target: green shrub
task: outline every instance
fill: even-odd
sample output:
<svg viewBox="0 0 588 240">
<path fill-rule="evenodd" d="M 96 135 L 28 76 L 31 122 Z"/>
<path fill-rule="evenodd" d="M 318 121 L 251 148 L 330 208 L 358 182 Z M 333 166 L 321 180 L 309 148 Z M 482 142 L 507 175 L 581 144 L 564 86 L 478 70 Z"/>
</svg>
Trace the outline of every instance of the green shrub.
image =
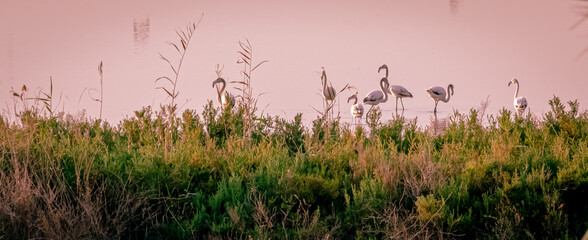
<svg viewBox="0 0 588 240">
<path fill-rule="evenodd" d="M 220 109 L 208 102 L 200 115 L 194 110 L 186 110 L 172 121 L 166 109 L 155 111 L 147 106 L 115 125 L 100 120 L 78 119 L 57 114 L 47 118 L 41 111 L 29 109 L 20 113 L 17 124 L 0 117 L 0 238 L 165 238 L 182 239 L 233 238 L 243 239 L 330 238 L 382 239 L 427 238 L 517 239 L 524 238 L 557 239 L 576 239 L 582 237 L 588 227 L 588 150 L 588 114 L 578 114 L 578 102 L 569 102 L 570 110 L 565 109 L 557 97 L 550 101 L 552 109 L 540 121 L 533 115 L 513 114 L 504 108 L 484 126 L 476 109 L 464 115 L 454 111 L 444 132 L 432 134 L 400 116 L 380 125 L 381 112 L 376 107 L 371 116 L 369 135 L 362 128 L 350 129 L 337 119 L 328 121 L 319 117 L 306 130 L 300 113 L 291 120 L 268 116 L 259 118 L 250 115 L 250 140 L 244 141 L 244 110 L 239 107 Z"/>
<path fill-rule="evenodd" d="M 306 153 L 304 142 L 305 138 L 305 130 L 302 124 L 302 114 L 298 113 L 292 122 L 288 122 L 283 119 L 278 119 L 276 122 L 276 130 L 274 136 L 279 142 L 284 142 L 291 156 L 297 153 Z"/>
</svg>

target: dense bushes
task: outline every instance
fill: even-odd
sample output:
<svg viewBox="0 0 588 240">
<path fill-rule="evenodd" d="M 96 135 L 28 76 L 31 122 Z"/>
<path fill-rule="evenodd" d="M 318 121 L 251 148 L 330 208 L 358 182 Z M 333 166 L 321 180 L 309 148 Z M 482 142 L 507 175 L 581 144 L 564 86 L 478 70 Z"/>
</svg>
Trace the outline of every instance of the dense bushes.
<svg viewBox="0 0 588 240">
<path fill-rule="evenodd" d="M 379 110 L 371 114 L 369 135 L 364 128 L 352 129 L 336 120 L 318 117 L 309 129 L 304 126 L 300 113 L 293 120 L 252 116 L 251 136 L 244 136 L 244 108 L 238 105 L 233 108 L 219 109 L 208 103 L 201 114 L 188 109 L 177 118 L 173 130 L 166 113 L 144 108 L 115 126 L 103 121 L 60 116 L 47 118 L 34 111 L 23 113 L 16 124 L 0 117 L 0 238 L 150 238 L 190 239 L 195 238 L 281 239 L 292 238 L 380 239 L 433 238 L 549 239 L 580 238 L 588 228 L 588 113 L 580 114 L 578 102 L 569 102 L 569 110 L 555 97 L 550 101 L 551 109 L 540 121 L 531 115 L 522 115 L 503 110 L 483 123 L 478 111 L 473 110 L 468 114 L 453 113 L 443 133 L 435 134 L 399 116 L 387 123 L 379 123 Z M 166 155 L 164 143 L 173 143 Z"/>
</svg>

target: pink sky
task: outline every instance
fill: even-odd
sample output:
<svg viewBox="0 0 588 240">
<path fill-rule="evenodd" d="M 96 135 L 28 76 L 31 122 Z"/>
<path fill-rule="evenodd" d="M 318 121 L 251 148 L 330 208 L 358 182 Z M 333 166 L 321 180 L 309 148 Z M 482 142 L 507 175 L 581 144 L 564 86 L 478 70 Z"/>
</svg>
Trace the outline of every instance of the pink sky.
<svg viewBox="0 0 588 240">
<path fill-rule="evenodd" d="M 78 101 L 84 88 L 99 88 L 98 63 L 104 61 L 104 116 L 110 121 L 116 122 L 143 106 L 160 104 L 168 101 L 160 90 L 156 90 L 154 79 L 170 72 L 165 63 L 157 57 L 160 52 L 174 60 L 178 59 L 166 41 L 177 41 L 174 31 L 205 14 L 186 57 L 179 81 L 179 102 L 186 108 L 201 110 L 207 99 L 217 99 L 211 83 L 216 77 L 215 64 L 225 64 L 223 76 L 231 80 L 241 80 L 237 59 L 238 41 L 248 37 L 254 47 L 254 61 L 269 60 L 252 76 L 255 93 L 267 93 L 259 99 L 266 112 L 292 118 L 296 112 L 304 112 L 307 119 L 316 116 L 310 106 L 321 107 L 319 70 L 325 66 L 329 81 L 338 89 L 348 83 L 357 87 L 361 96 L 378 87 L 378 67 L 385 63 L 390 67 L 390 83 L 405 86 L 415 97 L 404 101 L 407 116 L 421 119 L 431 111 L 434 104 L 424 90 L 430 86 L 455 84 L 455 94 L 449 103 L 440 103 L 439 110 L 448 115 L 453 108 L 463 111 L 476 106 L 489 95 L 491 114 L 503 107 L 512 108 L 513 87 L 507 87 L 508 81 L 515 76 L 521 83 L 520 94 L 527 97 L 531 111 L 540 115 L 549 108 L 548 101 L 554 94 L 565 100 L 579 99 L 583 110 L 588 103 L 588 55 L 576 60 L 577 55 L 588 45 L 588 22 L 571 31 L 571 26 L 580 19 L 576 1 L 548 0 L 477 1 L 460 0 L 457 13 L 451 14 L 449 1 L 417 0 L 411 1 L 267 1 L 88 1 L 70 0 L 36 1 L 3 1 L 0 6 L 0 101 L 3 109 L 11 106 L 10 87 L 17 89 L 24 83 L 31 89 L 49 89 L 49 76 L 53 76 L 55 96 L 62 92 L 64 99 L 61 107 L 72 114 L 86 108 L 89 116 L 98 117 L 99 105 L 85 95 Z M 148 44 L 136 52 L 133 40 L 133 20 L 147 18 L 151 19 Z M 342 115 L 348 118 L 348 105 L 344 102 L 349 93 L 340 99 Z M 394 109 L 394 100 L 382 106 L 387 111 Z"/>
</svg>

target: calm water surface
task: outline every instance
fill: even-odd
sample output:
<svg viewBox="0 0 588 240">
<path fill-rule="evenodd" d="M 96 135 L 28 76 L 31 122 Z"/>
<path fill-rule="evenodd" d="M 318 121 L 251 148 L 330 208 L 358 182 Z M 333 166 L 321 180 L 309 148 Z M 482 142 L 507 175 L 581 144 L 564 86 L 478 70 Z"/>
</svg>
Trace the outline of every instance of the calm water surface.
<svg viewBox="0 0 588 240">
<path fill-rule="evenodd" d="M 167 63 L 159 58 L 160 53 L 168 57 L 176 67 L 180 58 L 175 49 L 165 42 L 179 42 L 175 32 L 204 15 L 185 56 L 178 80 L 179 97 L 176 101 L 184 109 L 195 109 L 200 113 L 208 99 L 217 99 L 211 83 L 216 77 L 215 68 L 217 64 L 224 65 L 223 77 L 229 81 L 241 81 L 243 65 L 237 64 L 239 41 L 250 40 L 253 46 L 254 63 L 270 60 L 253 73 L 253 94 L 260 94 L 258 106 L 267 113 L 291 119 L 300 111 L 307 123 L 318 115 L 311 107 L 322 109 L 320 72 L 322 66 L 326 69 L 329 80 L 337 90 L 348 84 L 357 87 L 360 99 L 372 90 L 379 89 L 378 82 L 383 75 L 376 70 L 383 64 L 388 64 L 390 84 L 403 86 L 413 93 L 414 99 L 404 99 L 406 119 L 416 119 L 419 126 L 426 126 L 431 118 L 434 103 L 425 92 L 428 87 L 455 85 L 455 93 L 448 103 L 439 103 L 438 119 L 445 119 L 456 110 L 464 114 L 489 99 L 488 114 L 495 114 L 502 108 L 512 109 L 514 88 L 506 85 L 513 78 L 518 78 L 521 84 L 520 94 L 528 98 L 530 111 L 539 116 L 549 109 L 548 100 L 557 95 L 564 101 L 579 99 L 582 110 L 588 106 L 588 66 L 588 56 L 577 57 L 587 45 L 588 20 L 572 28 L 581 18 L 581 1 L 542 0 L 484 1 L 394 1 L 358 2 L 298 1 L 294 2 L 258 1 L 229 2 L 172 0 L 165 3 L 153 0 L 80 2 L 69 0 L 50 1 L 14 1 L 9 4 L 0 4 L 0 103 L 5 113 L 12 111 L 13 99 L 9 89 L 19 89 L 25 83 L 33 96 L 49 89 L 49 77 L 53 79 L 54 94 L 62 97 L 58 108 L 74 114 L 85 109 L 90 116 L 97 117 L 100 106 L 88 93 L 92 89 L 100 89 L 97 65 L 104 62 L 104 115 L 107 120 L 115 123 L 144 106 L 156 108 L 171 101 L 158 87 L 172 87 L 154 83 L 157 77 L 174 75 Z M 344 102 L 351 93 L 345 91 L 339 99 L 339 112 L 344 122 L 350 122 L 349 105 Z M 383 109 L 382 121 L 390 119 L 394 112 L 394 98 L 380 108 Z M 236 94 L 234 83 L 226 89 Z"/>
</svg>

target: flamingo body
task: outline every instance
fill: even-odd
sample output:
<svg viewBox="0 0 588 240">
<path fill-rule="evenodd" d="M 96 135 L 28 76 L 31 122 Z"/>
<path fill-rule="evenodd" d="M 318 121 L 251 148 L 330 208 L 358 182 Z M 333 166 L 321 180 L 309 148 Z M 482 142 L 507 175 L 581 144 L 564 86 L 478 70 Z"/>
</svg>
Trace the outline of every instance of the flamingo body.
<svg viewBox="0 0 588 240">
<path fill-rule="evenodd" d="M 363 100 L 363 104 L 372 105 L 377 105 L 386 101 L 384 96 L 386 95 L 383 91 L 379 90 L 374 90 L 367 94 Z"/>
<path fill-rule="evenodd" d="M 371 106 L 377 105 L 381 103 L 385 103 L 386 102 L 388 98 L 386 89 L 387 89 L 389 85 L 387 79 L 383 77 L 380 81 L 380 90 L 374 90 L 367 94 L 363 100 L 363 104 L 373 105 Z"/>
<path fill-rule="evenodd" d="M 337 94 L 335 90 L 327 79 L 326 72 L 323 66 L 322 71 L 321 80 L 323 87 L 322 94 L 326 104 L 326 112 L 328 115 L 330 111 L 331 118 L 333 117 L 333 113 L 334 113 L 333 107 L 336 97 Z"/>
<path fill-rule="evenodd" d="M 327 101 L 334 101 L 334 100 L 336 96 L 336 92 L 334 88 L 332 86 L 327 80 L 326 72 L 324 68 L 322 70 L 321 81 L 323 86 L 323 90 L 322 92 L 323 98 Z"/>
<path fill-rule="evenodd" d="M 323 89 L 323 96 L 325 100 L 329 101 L 333 101 L 335 99 L 336 93 L 335 89 L 331 86 L 325 86 Z"/>
<path fill-rule="evenodd" d="M 232 106 L 235 101 L 235 97 L 230 93 L 229 92 L 225 92 L 225 93 L 221 95 L 221 103 L 225 108 L 229 106 Z"/>
<path fill-rule="evenodd" d="M 354 119 L 358 119 L 357 118 L 361 120 L 362 117 L 364 112 L 364 108 L 363 104 L 357 102 L 357 93 L 348 98 L 348 103 L 350 100 L 354 100 L 354 101 L 350 109 L 350 112 Z"/>
<path fill-rule="evenodd" d="M 402 98 L 408 98 L 406 97 L 412 98 L 412 94 L 405 88 L 403 86 L 397 85 L 393 85 L 386 89 L 387 93 L 393 95 L 396 99 L 396 111 L 398 108 L 397 104 L 399 99 L 400 99 L 402 106 L 403 111 L 404 107 L 403 103 Z M 388 79 L 388 68 L 386 64 L 383 64 L 378 70 L 379 73 L 382 69 L 386 71 L 385 76 L 386 74 L 385 78 Z"/>
<path fill-rule="evenodd" d="M 433 100 L 437 101 L 442 100 L 446 98 L 447 93 L 445 89 L 439 86 L 434 86 L 436 87 L 432 87 L 426 90 L 429 95 Z"/>
<path fill-rule="evenodd" d="M 405 88 L 401 86 L 397 85 L 391 85 L 388 92 L 397 98 L 411 98 L 413 97 L 411 93 Z"/>
<path fill-rule="evenodd" d="M 449 101 L 450 97 L 454 92 L 453 88 L 454 88 L 452 84 L 448 84 L 447 91 L 443 88 L 439 86 L 432 87 L 428 89 L 426 89 L 426 91 L 429 95 L 435 102 L 435 106 L 434 111 L 436 114 L 437 105 L 439 101 L 442 101 L 447 103 Z M 447 93 L 450 92 L 450 94 Z"/>
<path fill-rule="evenodd" d="M 514 96 L 513 104 L 515 109 L 519 112 L 524 112 L 528 106 L 526 98 L 521 96 L 521 97 L 518 96 L 519 88 L 519 83 L 517 79 L 513 79 L 509 82 L 508 86 L 510 86 L 512 84 L 516 84 L 516 88 Z"/>
<path fill-rule="evenodd" d="M 525 110 L 527 107 L 527 101 L 525 97 L 517 97 L 516 99 L 515 97 L 513 104 L 515 108 L 516 109 L 521 112 Z"/>
<path fill-rule="evenodd" d="M 402 110 L 404 110 L 404 106 L 403 103 L 402 98 L 411 98 L 413 97 L 411 93 L 405 88 L 401 86 L 397 85 L 392 85 L 388 90 L 390 94 L 392 94 L 396 99 L 396 109 L 397 111 L 398 107 L 397 105 L 399 98 L 402 106 Z"/>
<path fill-rule="evenodd" d="M 352 116 L 353 116 L 357 118 L 361 118 L 363 116 L 364 110 L 363 104 L 359 103 L 357 103 L 353 105 L 352 106 L 351 112 Z"/>
<path fill-rule="evenodd" d="M 222 86 L 220 90 L 217 89 L 218 98 L 220 103 L 222 104 L 224 108 L 231 107 L 232 107 L 235 100 L 234 96 L 230 93 L 225 91 L 226 85 L 226 81 L 222 78 L 218 77 L 215 81 L 214 80 L 212 85 L 214 88 L 216 84 L 222 84 Z"/>
</svg>

